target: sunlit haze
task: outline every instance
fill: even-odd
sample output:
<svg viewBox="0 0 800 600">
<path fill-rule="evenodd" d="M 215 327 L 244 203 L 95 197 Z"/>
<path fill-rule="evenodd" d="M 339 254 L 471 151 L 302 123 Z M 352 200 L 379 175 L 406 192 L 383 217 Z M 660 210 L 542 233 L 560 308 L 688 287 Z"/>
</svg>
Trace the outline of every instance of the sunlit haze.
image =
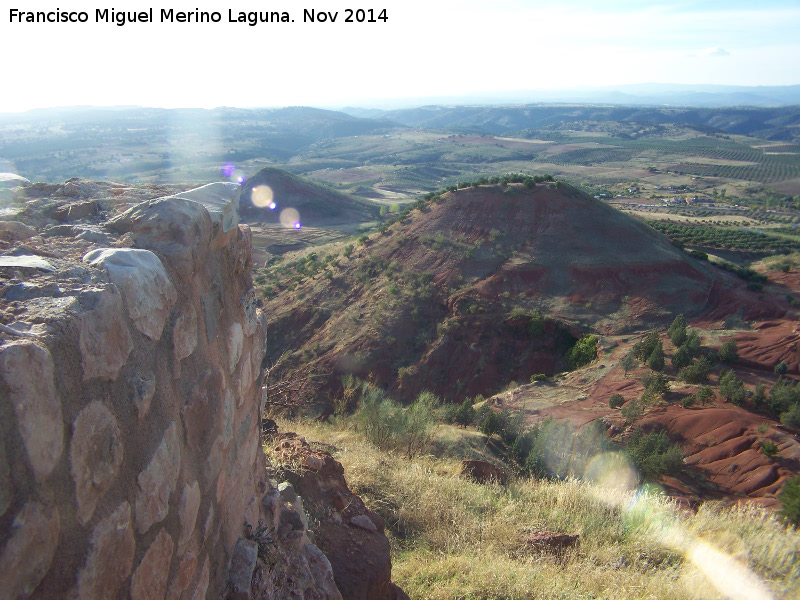
<svg viewBox="0 0 800 600">
<path fill-rule="evenodd" d="M 344 23 L 346 9 L 358 6 L 339 2 L 295 3 L 241 1 L 233 4 L 200 0 L 188 5 L 129 2 L 114 8 L 121 11 L 153 11 L 155 23 L 95 23 L 97 9 L 111 8 L 107 4 L 77 0 L 70 3 L 34 1 L 5 5 L 0 14 L 0 46 L 4 60 L 4 92 L 0 98 L 0 112 L 73 105 L 135 105 L 161 107 L 270 107 L 294 105 L 324 106 L 365 105 L 380 99 L 469 96 L 504 90 L 540 90 L 642 83 L 757 85 L 791 85 L 800 83 L 800 5 L 794 0 L 666 2 L 628 1 L 592 2 L 506 1 L 386 1 L 369 6 L 377 17 L 384 8 L 388 21 Z M 11 23 L 11 8 L 28 11 L 87 11 L 88 23 Z M 229 23 L 229 8 L 235 14 L 268 9 L 288 12 L 294 23 Z M 161 23 L 160 10 L 218 11 L 220 23 Z M 304 8 L 340 13 L 335 23 L 303 23 Z"/>
</svg>

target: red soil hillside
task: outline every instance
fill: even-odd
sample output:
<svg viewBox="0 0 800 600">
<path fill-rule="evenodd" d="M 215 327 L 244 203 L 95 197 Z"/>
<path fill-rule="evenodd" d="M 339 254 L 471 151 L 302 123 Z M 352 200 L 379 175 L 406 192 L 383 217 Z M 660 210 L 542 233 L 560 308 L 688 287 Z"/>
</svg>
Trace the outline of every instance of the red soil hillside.
<svg viewBox="0 0 800 600">
<path fill-rule="evenodd" d="M 315 255 L 279 263 L 264 273 L 273 280 L 273 295 L 267 308 L 273 317 L 270 354 L 275 359 L 288 349 L 296 353 L 294 365 L 324 374 L 314 382 L 335 394 L 341 374 L 351 372 L 363 377 L 371 374 L 398 397 L 406 400 L 425 388 L 453 401 L 480 393 L 488 396 L 512 381 L 526 381 L 535 373 L 551 374 L 566 368 L 565 354 L 580 333 L 593 330 L 603 333 L 644 329 L 669 322 L 676 314 L 696 315 L 714 308 L 718 299 L 735 300 L 733 312 L 768 312 L 755 294 L 746 291 L 741 281 L 683 253 L 652 229 L 567 185 L 476 186 L 448 193 L 418 209 L 380 234 L 374 234 L 347 258 L 339 254 L 343 245 L 320 249 Z M 540 328 L 531 328 L 531 315 L 541 315 Z M 325 263 L 325 270 L 307 270 L 310 263 Z"/>
</svg>

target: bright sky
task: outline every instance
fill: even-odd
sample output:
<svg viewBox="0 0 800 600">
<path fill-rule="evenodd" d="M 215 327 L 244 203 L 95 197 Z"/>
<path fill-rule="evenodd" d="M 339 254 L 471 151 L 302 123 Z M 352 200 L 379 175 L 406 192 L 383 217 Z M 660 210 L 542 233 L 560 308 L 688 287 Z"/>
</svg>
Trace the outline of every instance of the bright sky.
<svg viewBox="0 0 800 600">
<path fill-rule="evenodd" d="M 153 10 L 156 23 L 117 25 L 95 22 L 95 10 L 114 6 L 99 0 L 7 0 L 0 12 L 0 57 L 3 73 L 0 112 L 69 105 L 136 105 L 169 107 L 264 106 L 357 104 L 370 99 L 451 95 L 526 89 L 549 89 L 641 83 L 760 85 L 800 84 L 800 3 L 796 0 L 559 0 L 374 0 L 370 3 L 333 0 L 197 0 L 185 3 L 169 0 L 122 1 L 115 8 L 124 11 Z M 89 23 L 10 23 L 11 8 L 28 11 L 87 11 Z M 223 20 L 216 24 L 159 23 L 159 11 L 167 9 L 218 11 Z M 288 11 L 295 23 L 263 23 L 253 27 L 228 21 L 228 12 L 265 10 Z M 372 8 L 377 16 L 386 8 L 387 23 L 344 23 L 347 8 Z M 336 23 L 303 23 L 304 8 L 339 12 Z"/>
</svg>

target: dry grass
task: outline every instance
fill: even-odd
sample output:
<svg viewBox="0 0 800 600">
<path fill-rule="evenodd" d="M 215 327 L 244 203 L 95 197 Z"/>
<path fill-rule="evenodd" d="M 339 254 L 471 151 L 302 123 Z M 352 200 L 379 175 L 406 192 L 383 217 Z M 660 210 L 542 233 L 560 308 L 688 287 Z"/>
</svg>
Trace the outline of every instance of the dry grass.
<svg viewBox="0 0 800 600">
<path fill-rule="evenodd" d="M 349 429 L 293 421 L 289 427 L 310 439 L 337 447 L 335 456 L 344 466 L 349 486 L 385 519 L 393 553 L 393 578 L 413 599 L 458 599 L 687 598 L 797 598 L 800 594 L 800 532 L 784 527 L 772 514 L 745 508 L 728 508 L 708 502 L 694 515 L 677 511 L 671 503 L 657 494 L 616 495 L 582 481 L 554 482 L 517 479 L 507 487 L 480 485 L 459 478 L 460 462 L 457 458 L 423 456 L 412 461 L 377 451 Z M 580 535 L 580 547 L 560 553 L 527 552 L 519 538 L 533 529 Z"/>
</svg>

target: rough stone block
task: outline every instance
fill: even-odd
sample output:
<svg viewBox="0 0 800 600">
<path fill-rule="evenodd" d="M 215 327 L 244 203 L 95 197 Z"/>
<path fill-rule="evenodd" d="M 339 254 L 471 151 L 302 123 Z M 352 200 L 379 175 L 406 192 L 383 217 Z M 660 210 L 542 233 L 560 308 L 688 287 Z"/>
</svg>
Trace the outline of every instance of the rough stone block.
<svg viewBox="0 0 800 600">
<path fill-rule="evenodd" d="M 79 342 L 85 381 L 95 377 L 116 380 L 119 371 L 126 363 L 133 346 L 129 331 L 125 321 L 121 294 L 115 286 L 111 285 L 102 291 L 94 309 L 81 315 L 81 329 Z"/>
<path fill-rule="evenodd" d="M 37 480 L 42 480 L 48 476 L 58 462 L 63 452 L 63 422 L 61 402 L 57 395 L 54 383 L 54 368 L 52 356 L 47 349 L 27 340 L 9 344 L 0 348 L 0 375 L 9 389 L 9 400 L 13 406 L 17 421 L 17 425 L 32 469 Z"/>
<path fill-rule="evenodd" d="M 130 317 L 137 329 L 154 341 L 160 339 L 170 308 L 176 303 L 177 293 L 159 258 L 152 251 L 129 248 L 107 248 L 92 250 L 83 257 L 83 262 L 106 269 L 110 279 L 121 291 Z"/>
<path fill-rule="evenodd" d="M 167 589 L 169 571 L 174 549 L 174 543 L 172 538 L 166 531 L 162 529 L 143 557 L 132 578 L 131 587 L 131 600 L 164 600 Z"/>
<path fill-rule="evenodd" d="M 136 526 L 139 533 L 145 533 L 152 525 L 161 521 L 166 517 L 169 511 L 169 497 L 175 487 L 180 470 L 181 456 L 180 440 L 177 428 L 174 422 L 170 422 L 159 446 L 147 467 L 141 472 L 137 478 L 138 489 L 136 494 L 135 503 Z"/>
<path fill-rule="evenodd" d="M 80 522 L 85 525 L 90 521 L 98 501 L 109 488 L 117 475 L 123 459 L 123 447 L 120 428 L 115 418 L 102 403 L 95 401 L 86 406 L 74 421 L 70 455 L 71 472 L 75 485 L 78 508 L 77 514 Z"/>
<path fill-rule="evenodd" d="M 226 600 L 250 600 L 250 596 L 252 576 L 257 562 L 258 554 L 258 544 L 254 541 L 244 539 L 240 539 L 236 544 L 232 553 L 228 576 L 228 581 L 229 593 Z"/>
<path fill-rule="evenodd" d="M 196 583 L 185 592 L 182 597 L 188 600 L 205 600 L 210 580 L 210 564 L 208 556 L 206 556 L 202 569 Z"/>
<path fill-rule="evenodd" d="M 350 520 L 351 525 L 365 530 L 371 532 L 377 532 L 377 527 L 370 518 L 366 515 L 357 515 Z"/>
<path fill-rule="evenodd" d="M 197 518 L 201 500 L 201 495 L 199 483 L 196 480 L 190 487 L 187 483 L 184 487 L 178 511 L 178 516 L 181 527 L 178 546 L 183 547 L 188 543 L 195 530 Z"/>
<path fill-rule="evenodd" d="M 3 441 L 4 437 L 0 429 L 0 518 L 6 512 L 13 499 L 10 474 L 10 469 L 7 460 L 5 450 L 5 445 Z"/>
<path fill-rule="evenodd" d="M 131 573 L 135 549 L 135 541 L 131 518 L 131 506 L 124 501 L 111 515 L 104 519 L 95 527 L 90 540 L 90 550 L 84 567 L 78 575 L 78 596 L 83 600 L 102 600 L 119 597 L 122 584 Z"/>
<path fill-rule="evenodd" d="M 182 557 L 177 569 L 177 571 L 169 587 L 169 591 L 167 596 L 167 600 L 180 600 L 184 592 L 188 587 L 197 570 L 197 564 L 198 562 L 196 554 L 188 553 Z"/>
<path fill-rule="evenodd" d="M 198 339 L 198 332 L 197 315 L 193 307 L 190 304 L 185 307 L 183 311 L 176 321 L 173 332 L 173 336 L 174 356 L 176 360 L 181 360 L 191 355 L 194 351 L 197 345 Z"/>
<path fill-rule="evenodd" d="M 222 426 L 223 399 L 227 390 L 222 372 L 218 369 L 212 368 L 205 372 L 187 395 L 182 413 L 187 444 L 193 451 L 204 452 L 214 443 L 221 432 Z"/>
<path fill-rule="evenodd" d="M 60 530 L 59 512 L 56 507 L 47 507 L 37 502 L 30 502 L 17 514 L 12 524 L 9 537 L 0 556 L 0 600 L 13 600 L 26 597 L 39 585 L 50 567 L 58 542 Z"/>
<path fill-rule="evenodd" d="M 206 259 L 212 230 L 211 218 L 205 207 L 195 201 L 172 197 L 166 197 L 141 203 L 109 221 L 105 226 L 111 230 L 121 234 L 133 232 L 136 247 L 149 249 L 159 253 L 182 276 L 191 277 Z"/>
<path fill-rule="evenodd" d="M 221 228 L 222 232 L 228 232 L 239 224 L 239 201 L 242 187 L 238 184 L 225 182 L 214 182 L 194 189 L 179 193 L 174 197 L 193 201 L 205 207 L 209 214 L 212 222 L 216 228 Z"/>
<path fill-rule="evenodd" d="M 135 406 L 137 411 L 138 420 L 141 422 L 149 411 L 152 399 L 155 393 L 155 375 L 151 374 L 143 377 L 136 372 L 130 380 L 132 390 L 131 395 L 131 399 Z"/>
<path fill-rule="evenodd" d="M 335 583 L 331 565 L 328 559 L 316 545 L 310 543 L 305 546 L 304 551 L 309 566 L 309 570 L 316 584 L 316 591 L 321 594 L 321 600 L 342 600 L 342 596 Z"/>
<path fill-rule="evenodd" d="M 241 324 L 234 322 L 229 328 L 227 341 L 228 355 L 228 370 L 229 374 L 233 373 L 237 365 L 242 354 L 243 346 L 243 330 Z"/>
</svg>

